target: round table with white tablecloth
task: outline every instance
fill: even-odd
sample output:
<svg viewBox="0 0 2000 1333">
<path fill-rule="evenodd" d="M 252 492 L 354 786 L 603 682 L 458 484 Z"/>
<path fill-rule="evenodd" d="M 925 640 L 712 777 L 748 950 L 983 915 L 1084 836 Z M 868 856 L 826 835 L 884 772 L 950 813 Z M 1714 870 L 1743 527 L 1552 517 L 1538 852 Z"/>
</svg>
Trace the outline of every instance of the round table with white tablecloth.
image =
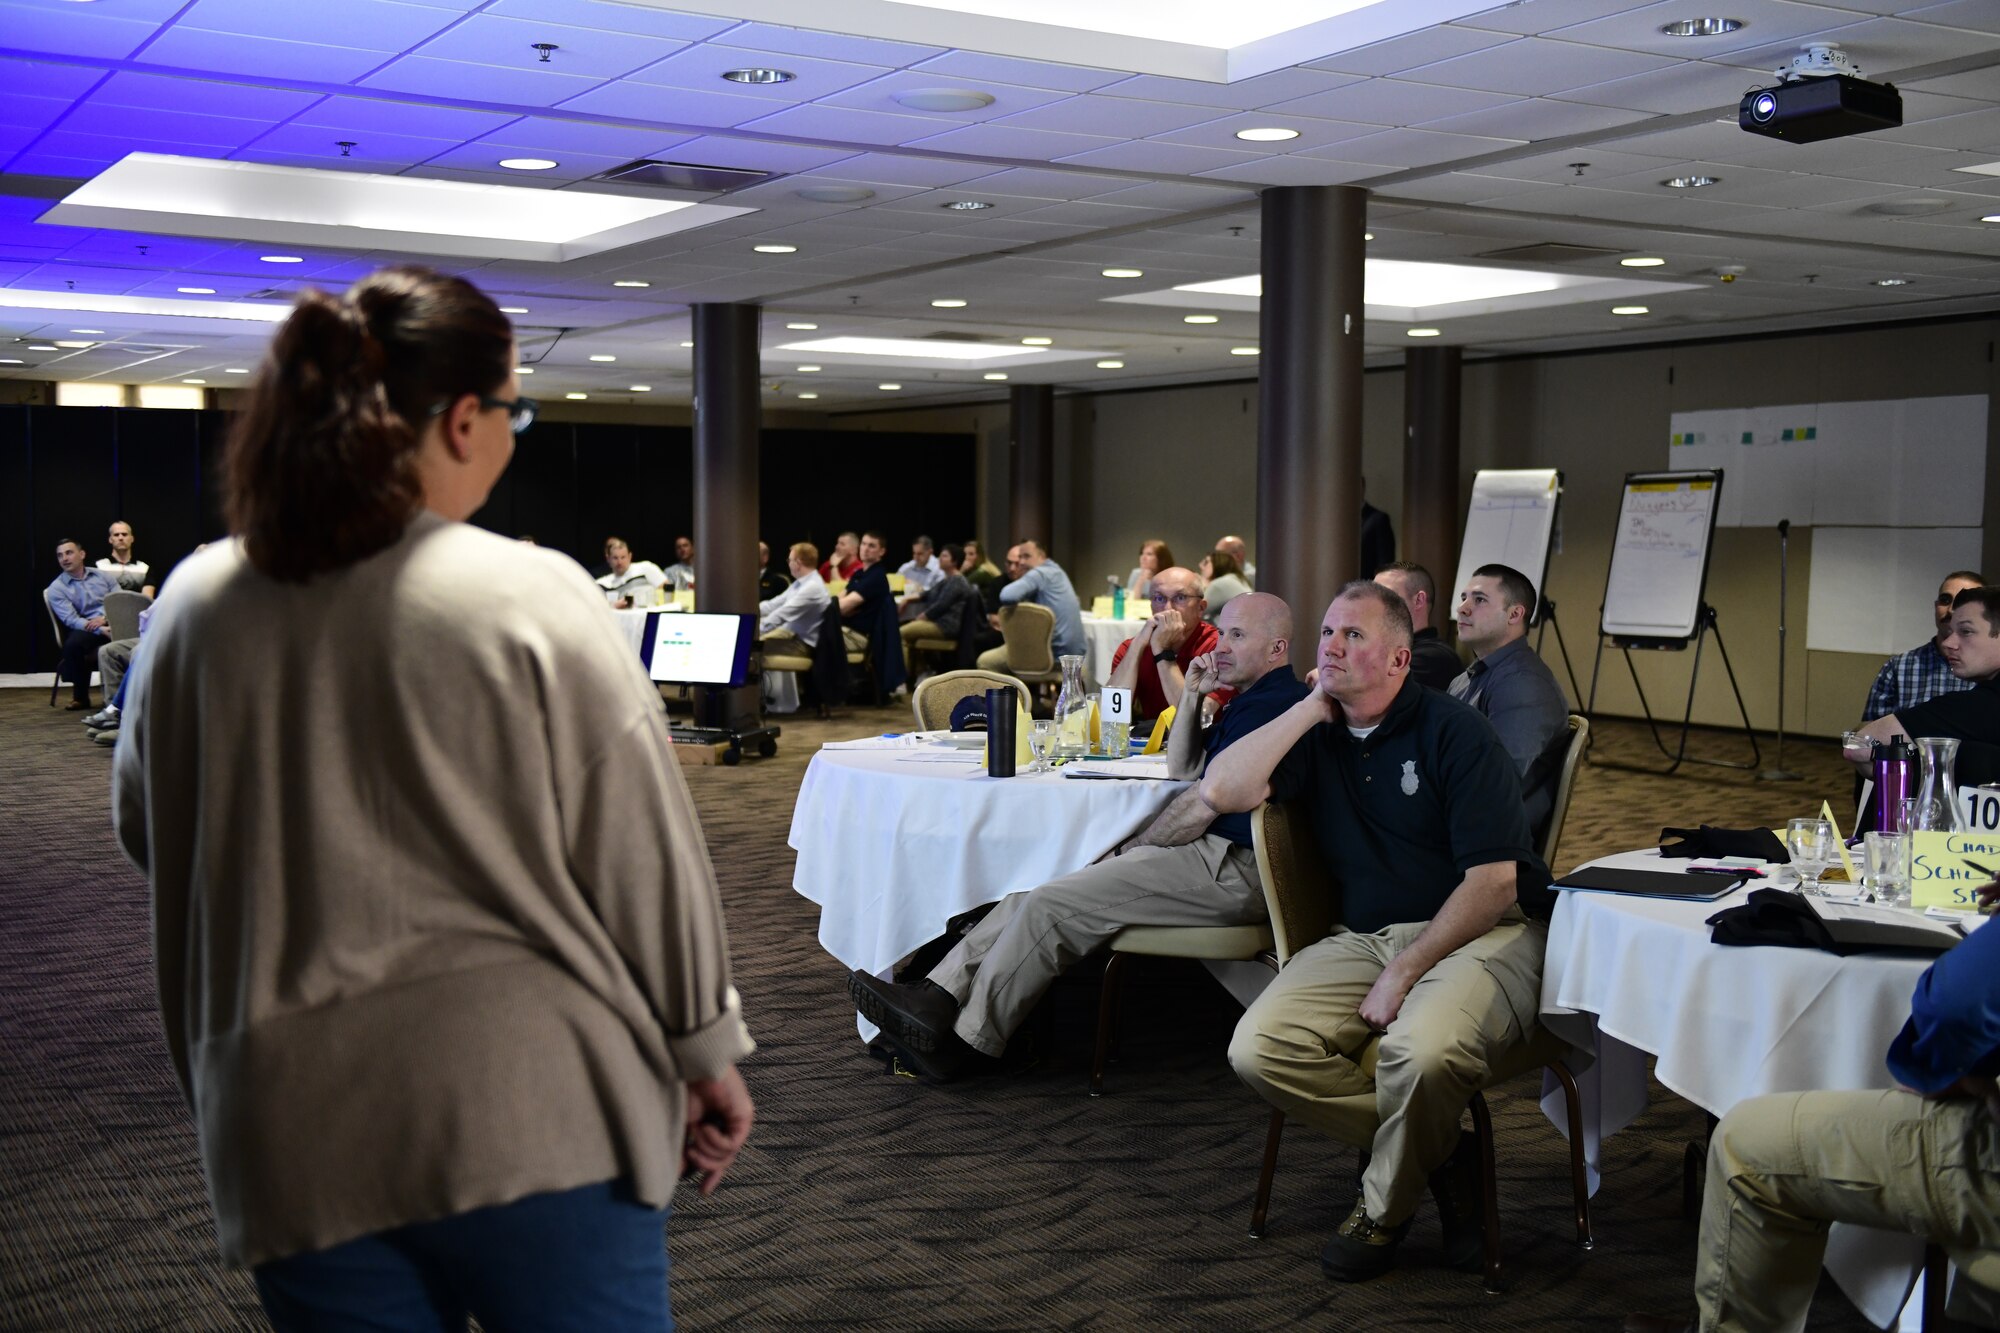
<svg viewBox="0 0 2000 1333">
<path fill-rule="evenodd" d="M 1747 887 L 1713 902 L 1653 899 L 1598 892 L 1563 892 L 1551 920 L 1541 995 L 1542 1023 L 1573 1045 L 1597 1056 L 1582 1078 L 1585 1144 L 1595 1188 L 1599 1142 L 1635 1120 L 1647 1105 L 1647 1060 L 1661 1083 L 1718 1118 L 1748 1096 L 1814 1089 L 1882 1089 L 1894 1086 L 1884 1055 L 1909 1014 L 1913 989 L 1932 958 L 1898 952 L 1841 956 L 1805 948 L 1723 946 L 1712 943 L 1707 918 L 1745 900 Z M 1826 1265 L 1864 1313 L 1884 1325 L 1904 1301 L 1922 1248 L 1915 1238 L 1842 1225 L 1834 1228 Z M 1593 864 L 1657 870 L 1676 868 L 1651 850 L 1606 857 Z M 1564 1121 L 1561 1098 L 1551 1096 L 1543 1107 L 1560 1126 Z"/>
<path fill-rule="evenodd" d="M 813 755 L 799 791 L 788 842 L 797 853 L 794 889 L 821 907 L 819 943 L 846 967 L 881 975 L 944 930 L 950 918 L 1083 867 L 1148 823 L 1186 784 L 1160 780 L 1096 780 L 1064 777 L 1060 771 L 998 779 L 986 776 L 983 752 L 900 737 L 829 745 Z"/>
<path fill-rule="evenodd" d="M 1141 619 L 1111 619 L 1085 613 L 1082 617 L 1086 645 L 1085 675 L 1091 684 L 1102 687 L 1108 680 L 1112 669 L 1113 658 L 1119 645 L 1134 635 L 1145 622 Z"/>
</svg>

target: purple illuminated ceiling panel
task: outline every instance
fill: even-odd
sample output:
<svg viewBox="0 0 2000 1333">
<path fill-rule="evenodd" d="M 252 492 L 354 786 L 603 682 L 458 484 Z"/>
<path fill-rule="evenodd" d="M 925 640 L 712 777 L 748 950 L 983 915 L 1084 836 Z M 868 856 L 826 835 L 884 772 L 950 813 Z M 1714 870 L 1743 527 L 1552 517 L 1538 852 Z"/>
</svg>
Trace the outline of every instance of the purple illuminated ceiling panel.
<svg viewBox="0 0 2000 1333">
<path fill-rule="evenodd" d="M 259 120 L 267 124 L 279 122 L 313 105 L 319 94 L 254 87 L 225 81 L 177 78 L 122 71 L 114 73 L 91 95 L 90 104 L 151 111 L 164 110 L 200 113 L 204 115 Z"/>
<path fill-rule="evenodd" d="M 605 78 L 618 77 L 681 50 L 687 43 L 676 39 L 656 38 L 481 14 L 472 17 L 412 52 L 420 56 L 521 69 L 545 63 L 559 73 Z M 555 44 L 546 63 L 536 44 Z"/>
<path fill-rule="evenodd" d="M 365 86 L 423 95 L 496 103 L 542 106 L 553 105 L 600 86 L 601 79 L 559 72 L 554 66 L 530 65 L 519 69 L 407 55 L 386 68 L 360 82 Z"/>
<path fill-rule="evenodd" d="M 383 52 L 334 47 L 258 37 L 238 36 L 177 27 L 166 30 L 146 51 L 148 61 L 185 68 L 257 77 L 336 83 L 350 82 L 384 62 Z"/>
<path fill-rule="evenodd" d="M 451 10 L 387 0 L 340 0 L 336 3 L 271 3 L 267 0 L 198 0 L 175 27 L 397 53 L 428 39 L 463 16 Z"/>
</svg>

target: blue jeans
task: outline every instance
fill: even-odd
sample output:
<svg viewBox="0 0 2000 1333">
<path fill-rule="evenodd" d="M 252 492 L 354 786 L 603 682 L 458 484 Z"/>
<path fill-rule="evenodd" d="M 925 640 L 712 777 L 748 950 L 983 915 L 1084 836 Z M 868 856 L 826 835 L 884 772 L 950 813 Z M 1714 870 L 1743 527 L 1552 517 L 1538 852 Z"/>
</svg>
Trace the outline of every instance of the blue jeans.
<svg viewBox="0 0 2000 1333">
<path fill-rule="evenodd" d="M 540 1195 L 370 1235 L 329 1248 L 262 1264 L 253 1271 L 263 1304 L 277 1333 L 461 1333 L 470 1314 L 491 1333 L 671 1333 L 664 1212 L 637 1202 L 627 1182 L 615 1181 Z"/>
</svg>

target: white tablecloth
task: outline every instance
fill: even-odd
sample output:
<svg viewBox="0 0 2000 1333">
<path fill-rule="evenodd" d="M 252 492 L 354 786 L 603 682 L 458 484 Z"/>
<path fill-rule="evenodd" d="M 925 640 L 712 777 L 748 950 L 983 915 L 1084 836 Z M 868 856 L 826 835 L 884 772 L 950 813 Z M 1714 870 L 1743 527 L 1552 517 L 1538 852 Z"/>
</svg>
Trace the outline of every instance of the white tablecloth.
<svg viewBox="0 0 2000 1333">
<path fill-rule="evenodd" d="M 788 841 L 797 854 L 794 888 L 821 908 L 819 940 L 828 953 L 850 968 L 886 976 L 899 960 L 941 934 L 952 917 L 1081 868 L 1149 822 L 1186 784 L 1151 780 L 1096 780 L 1065 778 L 1058 772 L 997 779 L 986 776 L 983 753 L 927 745 L 887 749 L 824 748 L 813 756 L 801 786 Z M 862 1037 L 871 1040 L 876 1030 L 863 1021 Z"/>
<path fill-rule="evenodd" d="M 1595 1189 L 1599 1141 L 1630 1124 L 1647 1106 L 1647 1056 L 1660 1082 L 1717 1117 L 1751 1095 L 1814 1089 L 1878 1089 L 1893 1086 L 1884 1055 L 1908 1015 L 1913 989 L 1929 958 L 1885 954 L 1842 957 L 1809 949 L 1719 946 L 1710 941 L 1706 918 L 1745 899 L 1747 888 L 1712 903 L 1656 900 L 1602 893 L 1562 893 L 1551 921 L 1541 1000 L 1545 1026 L 1598 1059 L 1582 1078 L 1585 1143 Z M 1902 1304 L 1922 1248 L 1914 1237 L 1836 1226 L 1827 1265 L 1865 1314 L 1885 1326 Z M 1599 864 L 1660 868 L 1656 851 L 1605 857 Z M 1560 1097 L 1549 1097 L 1543 1106 L 1560 1127 L 1566 1121 Z"/>
<path fill-rule="evenodd" d="M 1112 660 L 1119 645 L 1134 635 L 1144 620 L 1119 620 L 1102 618 L 1086 613 L 1082 617 L 1086 643 L 1086 676 L 1090 682 L 1101 687 L 1107 682 L 1112 669 Z"/>
</svg>

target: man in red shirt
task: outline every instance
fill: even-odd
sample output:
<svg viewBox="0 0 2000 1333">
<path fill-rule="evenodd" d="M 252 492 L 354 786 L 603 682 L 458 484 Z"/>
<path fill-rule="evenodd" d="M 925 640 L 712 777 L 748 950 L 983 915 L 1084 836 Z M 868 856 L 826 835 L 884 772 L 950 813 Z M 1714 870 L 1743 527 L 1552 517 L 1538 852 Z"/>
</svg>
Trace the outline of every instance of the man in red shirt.
<svg viewBox="0 0 2000 1333">
<path fill-rule="evenodd" d="M 1116 650 L 1107 687 L 1136 689 L 1136 716 L 1140 721 L 1155 718 L 1182 694 L 1185 671 L 1194 658 L 1214 649 L 1218 631 L 1202 618 L 1206 607 L 1200 577 L 1189 569 L 1174 567 L 1157 573 L 1151 583 L 1152 616 Z M 1217 691 L 1219 708 L 1233 692 L 1225 689 Z"/>
</svg>

